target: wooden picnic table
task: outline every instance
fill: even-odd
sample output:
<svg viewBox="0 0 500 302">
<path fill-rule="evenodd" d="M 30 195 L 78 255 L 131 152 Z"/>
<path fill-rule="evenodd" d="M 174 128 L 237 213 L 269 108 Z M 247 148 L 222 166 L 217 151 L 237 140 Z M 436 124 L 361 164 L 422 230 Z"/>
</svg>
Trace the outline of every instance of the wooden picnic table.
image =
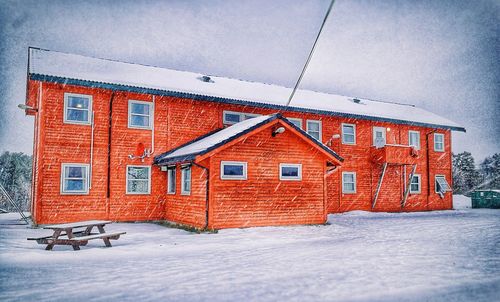
<svg viewBox="0 0 500 302">
<path fill-rule="evenodd" d="M 112 221 L 100 220 L 89 220 L 87 221 L 83 221 L 71 223 L 48 225 L 41 227 L 44 229 L 49 229 L 54 231 L 54 235 L 36 238 L 28 238 L 28 240 L 36 240 L 38 244 L 47 244 L 45 250 L 51 250 L 56 245 L 72 245 L 74 250 L 79 250 L 81 246 L 85 246 L 89 240 L 98 239 L 102 239 L 107 247 L 111 247 L 112 246 L 110 242 L 111 239 L 115 240 L 119 239 L 120 235 L 127 233 L 123 232 L 106 233 L 104 229 L 104 225 L 112 223 Z M 96 227 L 100 233 L 92 233 L 92 231 Z"/>
</svg>

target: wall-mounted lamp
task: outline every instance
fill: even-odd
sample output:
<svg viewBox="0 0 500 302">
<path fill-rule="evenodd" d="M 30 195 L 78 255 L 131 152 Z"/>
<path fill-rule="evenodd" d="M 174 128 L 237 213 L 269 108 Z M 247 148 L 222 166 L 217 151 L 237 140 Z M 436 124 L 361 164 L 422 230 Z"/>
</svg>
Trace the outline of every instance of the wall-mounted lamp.
<svg viewBox="0 0 500 302">
<path fill-rule="evenodd" d="M 342 136 L 339 134 L 335 134 L 331 136 L 330 139 L 324 144 L 326 145 L 330 147 L 331 147 L 333 139 L 334 141 L 334 139 L 338 139 Z"/>
<path fill-rule="evenodd" d="M 387 131 L 390 132 L 391 130 L 391 128 L 389 127 L 387 127 Z"/>
<path fill-rule="evenodd" d="M 272 136 L 274 137 L 278 134 L 281 134 L 285 132 L 285 128 L 283 127 L 279 127 L 277 128 L 272 132 Z"/>
<path fill-rule="evenodd" d="M 23 110 L 30 110 L 37 111 L 39 110 L 33 107 L 29 106 L 28 106 L 24 104 L 18 104 L 18 106 L 17 107 Z"/>
</svg>

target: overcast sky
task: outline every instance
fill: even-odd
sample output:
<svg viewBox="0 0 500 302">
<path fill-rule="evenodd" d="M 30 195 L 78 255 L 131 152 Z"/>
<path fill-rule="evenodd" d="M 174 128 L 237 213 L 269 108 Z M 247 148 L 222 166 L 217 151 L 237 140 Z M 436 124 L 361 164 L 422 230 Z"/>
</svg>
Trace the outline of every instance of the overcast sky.
<svg viewBox="0 0 500 302">
<path fill-rule="evenodd" d="M 292 87 L 300 72 L 330 1 L 271 1 L 267 0 L 231 1 L 12 1 L 0 0 L 0 143 L 0 152 L 8 150 L 32 153 L 33 117 L 25 117 L 16 105 L 24 102 L 26 82 L 27 46 L 32 46 L 98 57 L 282 85 Z M 455 132 L 453 138 L 454 152 L 469 151 L 479 160 L 500 150 L 500 60 L 499 47 L 500 1 L 491 0 L 427 1 L 381 1 L 337 0 L 301 87 L 321 91 L 353 96 L 414 104 L 459 123 L 468 129 L 466 134 Z"/>
</svg>

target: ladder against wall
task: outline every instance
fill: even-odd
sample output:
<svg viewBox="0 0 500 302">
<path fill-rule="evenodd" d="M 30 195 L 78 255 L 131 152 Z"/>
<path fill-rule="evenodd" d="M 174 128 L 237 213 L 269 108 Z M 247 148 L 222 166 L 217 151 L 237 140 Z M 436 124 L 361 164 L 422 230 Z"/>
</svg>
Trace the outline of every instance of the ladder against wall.
<svg viewBox="0 0 500 302">
<path fill-rule="evenodd" d="M 0 184 L 0 195 L 2 195 L 7 202 L 8 203 L 19 213 L 22 219 L 23 220 L 24 220 L 27 225 L 31 225 L 32 224 L 30 218 L 26 216 L 20 207 L 13 199 L 8 193 L 2 184 Z"/>
</svg>

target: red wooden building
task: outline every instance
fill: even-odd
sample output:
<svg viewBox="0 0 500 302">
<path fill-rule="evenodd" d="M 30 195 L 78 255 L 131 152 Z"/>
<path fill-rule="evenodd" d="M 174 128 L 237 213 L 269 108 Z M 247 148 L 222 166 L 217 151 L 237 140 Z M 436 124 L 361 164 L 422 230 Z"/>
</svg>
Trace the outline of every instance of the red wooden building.
<svg viewBox="0 0 500 302">
<path fill-rule="evenodd" d="M 87 219 L 109 219 L 121 221 L 167 220 L 200 228 L 215 228 L 296 224 L 313 224 L 326 222 L 326 214 L 354 210 L 383 211 L 420 211 L 452 208 L 451 181 L 451 131 L 466 131 L 462 127 L 442 117 L 410 105 L 353 98 L 299 89 L 291 107 L 283 106 L 291 90 L 284 87 L 94 58 L 30 48 L 29 57 L 26 114 L 34 116 L 34 131 L 32 213 L 34 221 L 41 224 Z"/>
</svg>

